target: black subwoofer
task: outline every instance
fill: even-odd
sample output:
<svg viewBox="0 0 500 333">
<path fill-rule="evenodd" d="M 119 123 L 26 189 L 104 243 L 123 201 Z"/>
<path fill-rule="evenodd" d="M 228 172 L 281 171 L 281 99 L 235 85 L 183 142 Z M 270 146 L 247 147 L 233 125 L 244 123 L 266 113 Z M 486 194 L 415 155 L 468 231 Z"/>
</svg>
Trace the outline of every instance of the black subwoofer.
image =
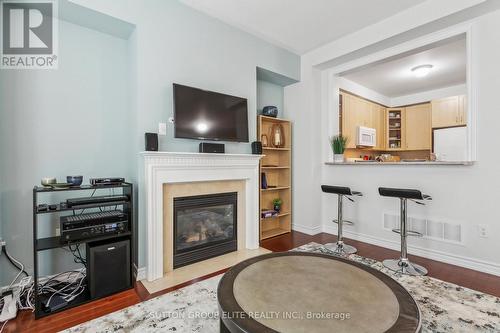
<svg viewBox="0 0 500 333">
<path fill-rule="evenodd" d="M 90 295 L 92 299 L 109 295 L 127 289 L 131 287 L 130 243 L 130 240 L 121 240 L 123 241 L 89 243 L 87 247 L 87 266 Z"/>
</svg>

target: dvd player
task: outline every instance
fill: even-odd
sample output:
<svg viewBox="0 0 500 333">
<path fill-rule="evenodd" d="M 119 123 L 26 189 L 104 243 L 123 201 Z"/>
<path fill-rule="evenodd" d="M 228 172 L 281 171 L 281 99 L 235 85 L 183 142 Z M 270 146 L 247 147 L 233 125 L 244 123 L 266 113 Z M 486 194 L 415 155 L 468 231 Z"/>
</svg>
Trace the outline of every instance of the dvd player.
<svg viewBox="0 0 500 333">
<path fill-rule="evenodd" d="M 108 178 L 91 178 L 89 181 L 91 185 L 96 186 L 114 185 L 118 185 L 123 183 L 125 182 L 125 178 L 119 177 L 110 177 Z"/>
<path fill-rule="evenodd" d="M 66 204 L 68 208 L 74 208 L 78 206 L 86 205 L 111 203 L 116 202 L 125 201 L 129 201 L 129 197 L 126 195 L 108 195 L 106 196 L 98 196 L 88 197 L 74 198 L 70 198 L 66 200 Z"/>
<path fill-rule="evenodd" d="M 128 231 L 128 216 L 122 210 L 115 210 L 111 211 L 107 211 L 85 214 L 64 216 L 60 218 L 61 242 L 75 241 L 84 239 L 88 239 L 109 234 L 119 234 Z"/>
</svg>

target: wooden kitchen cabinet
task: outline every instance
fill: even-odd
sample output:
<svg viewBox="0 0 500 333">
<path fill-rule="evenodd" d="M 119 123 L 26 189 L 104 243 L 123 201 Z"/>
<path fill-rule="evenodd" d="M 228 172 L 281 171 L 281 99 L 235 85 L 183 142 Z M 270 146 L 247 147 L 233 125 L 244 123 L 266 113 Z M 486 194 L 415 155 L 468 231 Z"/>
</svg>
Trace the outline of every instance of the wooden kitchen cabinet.
<svg viewBox="0 0 500 333">
<path fill-rule="evenodd" d="M 385 133 L 384 137 L 385 141 L 385 146 L 386 150 L 400 150 L 404 149 L 405 145 L 405 133 L 406 129 L 405 112 L 405 107 L 399 108 L 387 108 L 385 114 L 384 126 L 385 128 Z"/>
<path fill-rule="evenodd" d="M 346 148 L 356 148 L 356 143 L 355 139 L 356 137 L 356 125 L 358 121 L 357 115 L 353 110 L 353 96 L 349 94 L 342 93 L 342 136 L 349 138 L 347 143 Z"/>
<path fill-rule="evenodd" d="M 348 138 L 347 148 L 356 148 L 356 144 L 357 130 L 358 126 L 362 126 L 377 129 L 377 146 L 373 149 L 381 149 L 384 145 L 385 141 L 383 140 L 385 119 L 383 112 L 384 112 L 384 108 L 377 104 L 342 91 L 341 93 L 342 97 L 342 135 Z"/>
<path fill-rule="evenodd" d="M 467 125 L 467 100 L 465 95 L 460 95 L 459 98 L 459 125 Z"/>
<path fill-rule="evenodd" d="M 454 96 L 435 100 L 431 101 L 432 115 L 432 127 L 435 128 L 447 127 L 456 126 L 466 125 L 466 99 L 464 95 Z"/>
<path fill-rule="evenodd" d="M 432 120 L 431 111 L 431 103 L 427 103 L 405 107 L 405 124 L 404 139 L 405 137 L 404 146 L 405 150 L 430 150 L 432 147 L 432 135 L 431 124 Z"/>
<path fill-rule="evenodd" d="M 385 134 L 386 114 L 385 112 L 386 108 L 382 106 L 377 104 L 372 104 L 372 118 L 374 127 L 372 127 L 376 129 L 377 140 L 377 144 L 374 149 L 380 150 L 384 150 L 386 147 L 386 138 Z"/>
</svg>

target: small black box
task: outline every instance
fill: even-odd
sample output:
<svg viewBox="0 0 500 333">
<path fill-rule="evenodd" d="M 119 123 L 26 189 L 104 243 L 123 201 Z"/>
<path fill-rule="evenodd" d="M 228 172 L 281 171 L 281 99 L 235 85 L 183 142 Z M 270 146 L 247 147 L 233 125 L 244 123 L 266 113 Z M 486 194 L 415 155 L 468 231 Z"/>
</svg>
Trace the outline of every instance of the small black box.
<svg viewBox="0 0 500 333">
<path fill-rule="evenodd" d="M 260 141 L 255 141 L 251 143 L 252 150 L 252 154 L 262 155 L 262 145 Z"/>
<path fill-rule="evenodd" d="M 203 142 L 199 144 L 199 152 L 202 153 L 221 153 L 221 154 L 225 153 L 225 145 L 223 144 L 211 143 L 207 143 Z"/>
<path fill-rule="evenodd" d="M 145 150 L 148 151 L 158 151 L 158 134 L 156 133 L 145 133 Z"/>
</svg>

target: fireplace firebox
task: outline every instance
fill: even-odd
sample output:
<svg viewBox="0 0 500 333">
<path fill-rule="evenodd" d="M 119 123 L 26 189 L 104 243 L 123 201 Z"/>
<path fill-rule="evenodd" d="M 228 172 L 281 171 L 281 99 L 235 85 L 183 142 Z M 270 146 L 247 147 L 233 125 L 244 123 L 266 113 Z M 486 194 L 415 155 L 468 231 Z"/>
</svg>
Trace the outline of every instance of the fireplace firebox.
<svg viewBox="0 0 500 333">
<path fill-rule="evenodd" d="M 174 268 L 180 267 L 237 250 L 237 192 L 215 194 L 174 198 L 174 259 L 173 264 Z"/>
</svg>

